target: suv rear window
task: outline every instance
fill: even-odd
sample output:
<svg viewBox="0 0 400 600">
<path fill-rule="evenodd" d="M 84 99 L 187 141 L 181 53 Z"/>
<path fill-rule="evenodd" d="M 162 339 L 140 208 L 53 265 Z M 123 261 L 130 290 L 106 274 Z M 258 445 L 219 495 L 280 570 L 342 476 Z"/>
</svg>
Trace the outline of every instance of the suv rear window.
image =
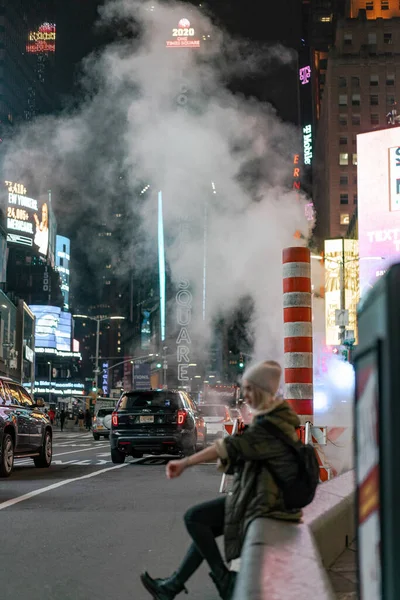
<svg viewBox="0 0 400 600">
<path fill-rule="evenodd" d="M 227 411 L 224 405 L 205 405 L 201 406 L 201 412 L 203 416 L 214 417 L 225 417 Z"/>
<path fill-rule="evenodd" d="M 121 410 L 147 408 L 170 408 L 177 411 L 180 407 L 180 400 L 178 394 L 167 392 L 145 391 L 147 392 L 133 392 L 122 397 L 119 402 L 117 408 Z"/>
<path fill-rule="evenodd" d="M 98 414 L 97 412 L 97 417 L 104 417 L 113 413 L 113 409 L 99 409 Z"/>
</svg>

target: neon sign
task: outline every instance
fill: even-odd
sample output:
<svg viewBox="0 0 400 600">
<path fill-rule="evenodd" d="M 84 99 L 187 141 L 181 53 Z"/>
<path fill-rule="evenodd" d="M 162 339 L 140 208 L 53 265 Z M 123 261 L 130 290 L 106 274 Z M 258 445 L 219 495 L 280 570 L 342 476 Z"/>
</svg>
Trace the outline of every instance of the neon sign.
<svg viewBox="0 0 400 600">
<path fill-rule="evenodd" d="M 55 52 L 56 29 L 56 25 L 46 22 L 41 25 L 37 31 L 31 31 L 29 34 L 28 43 L 26 47 L 26 52 L 36 54 L 45 53 L 51 53 Z"/>
<path fill-rule="evenodd" d="M 300 169 L 298 166 L 300 157 L 299 154 L 295 154 L 293 159 L 293 163 L 294 167 L 293 168 L 293 189 L 300 191 L 301 187 L 300 178 Z"/>
<path fill-rule="evenodd" d="M 298 194 L 300 194 L 301 188 L 301 170 L 299 166 L 300 156 L 299 154 L 295 154 L 293 158 L 293 183 L 292 188 L 297 191 Z M 313 221 L 315 217 L 315 212 L 313 202 L 308 202 L 305 207 L 305 216 L 308 221 Z"/>
<path fill-rule="evenodd" d="M 307 165 L 311 165 L 313 155 L 312 138 L 312 129 L 311 125 L 307 125 L 303 127 L 303 142 L 304 164 Z"/>
<path fill-rule="evenodd" d="M 16 183 L 11 181 L 6 180 L 5 183 L 10 193 L 22 195 L 26 195 L 27 191 L 24 185 L 20 183 Z"/>
<path fill-rule="evenodd" d="M 303 86 L 310 82 L 311 74 L 311 68 L 310 66 L 306 66 L 299 69 L 299 78 Z"/>
<path fill-rule="evenodd" d="M 182 47 L 187 48 L 200 48 L 200 39 L 195 38 L 195 29 L 191 25 L 190 21 L 186 18 L 182 18 L 178 23 L 178 27 L 172 29 L 172 40 L 166 40 L 166 48 Z"/>
</svg>

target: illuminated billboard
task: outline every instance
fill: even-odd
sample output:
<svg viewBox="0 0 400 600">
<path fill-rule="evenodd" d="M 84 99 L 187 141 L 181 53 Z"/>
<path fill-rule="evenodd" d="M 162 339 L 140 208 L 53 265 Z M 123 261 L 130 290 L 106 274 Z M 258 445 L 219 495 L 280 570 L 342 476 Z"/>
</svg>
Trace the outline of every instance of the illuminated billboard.
<svg viewBox="0 0 400 600">
<path fill-rule="evenodd" d="M 346 329 L 355 333 L 352 337 L 357 344 L 357 305 L 359 301 L 359 267 L 358 240 L 339 238 L 341 239 L 325 240 L 324 256 L 325 266 L 325 318 L 326 346 L 336 346 L 340 344 L 339 337 L 339 327 L 336 323 L 337 311 L 341 309 L 348 310 L 348 322 Z M 344 288 L 344 294 L 341 293 Z"/>
<path fill-rule="evenodd" d="M 48 306 L 44 305 L 31 305 L 30 308 L 36 318 L 35 325 L 35 348 L 45 349 L 48 348 L 56 349 L 58 351 L 71 351 L 72 335 L 72 321 L 71 314 L 67 312 L 63 312 L 59 307 Z"/>
<path fill-rule="evenodd" d="M 49 215 L 48 204 L 29 197 L 26 189 L 23 184 L 5 180 L 6 191 L 6 218 L 7 242 L 10 244 L 20 245 L 32 249 L 45 257 L 47 256 L 49 241 Z"/>
<path fill-rule="evenodd" d="M 35 31 L 30 31 L 28 41 L 26 48 L 27 53 L 34 54 L 38 54 L 55 53 L 56 25 L 52 23 L 45 22 Z"/>
<path fill-rule="evenodd" d="M 392 263 L 400 261 L 400 128 L 395 127 L 357 135 L 358 207 L 358 220 L 360 267 L 360 286 L 362 295 L 370 288 Z"/>
<path fill-rule="evenodd" d="M 166 41 L 166 48 L 200 48 L 200 40 L 190 22 L 187 18 L 182 18 L 179 22 L 177 27 L 172 27 L 171 38 Z"/>
</svg>

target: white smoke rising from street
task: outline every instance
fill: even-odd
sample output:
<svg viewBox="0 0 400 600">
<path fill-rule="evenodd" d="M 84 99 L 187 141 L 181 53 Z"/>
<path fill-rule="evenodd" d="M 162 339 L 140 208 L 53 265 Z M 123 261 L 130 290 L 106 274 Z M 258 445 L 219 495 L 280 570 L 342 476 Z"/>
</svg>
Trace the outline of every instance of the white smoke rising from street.
<svg viewBox="0 0 400 600">
<path fill-rule="evenodd" d="M 44 191 L 51 184 L 56 199 L 58 191 L 69 194 L 69 204 L 55 207 L 62 218 L 82 224 L 86 218 L 107 223 L 110 209 L 109 192 L 115 188 L 121 170 L 127 175 L 132 193 L 142 180 L 163 193 L 168 265 L 174 282 L 182 273 L 189 274 L 199 306 L 202 289 L 204 214 L 207 206 L 207 322 L 203 322 L 201 309 L 193 312 L 194 339 L 209 340 L 212 322 L 217 316 L 229 314 L 246 295 L 254 300 L 254 318 L 252 322 L 256 359 L 283 356 L 282 289 L 281 251 L 284 247 L 296 245 L 295 230 L 308 237 L 308 225 L 304 215 L 304 202 L 289 188 L 294 156 L 299 147 L 300 137 L 296 128 L 281 122 L 271 107 L 228 92 L 225 79 L 232 73 L 267 68 L 269 59 L 287 64 L 294 59 L 290 51 L 275 47 L 260 58 L 213 27 L 209 19 L 186 4 L 149 2 L 141 0 L 117 0 L 105 4 L 101 12 L 102 25 L 118 29 L 124 22 L 124 31 L 141 32 L 136 38 L 123 39 L 86 59 L 84 67 L 85 102 L 72 114 L 41 118 L 21 131 L 9 147 L 4 171 Z M 165 42 L 182 17 L 189 18 L 194 28 L 210 35 L 198 50 L 166 49 Z M 140 215 L 153 260 L 156 242 L 156 192 L 137 203 L 132 198 L 131 215 Z M 192 225 L 190 239 L 181 252 L 178 248 L 179 220 L 188 219 Z M 124 254 L 128 269 L 140 250 L 130 246 Z M 187 90 L 188 104 L 182 108 L 176 101 L 182 90 Z M 88 240 L 86 252 L 96 256 L 96 242 Z M 142 269 L 157 266 L 143 260 Z M 87 235 L 82 226 L 82 240 Z M 140 257 L 147 254 L 142 247 Z"/>
</svg>

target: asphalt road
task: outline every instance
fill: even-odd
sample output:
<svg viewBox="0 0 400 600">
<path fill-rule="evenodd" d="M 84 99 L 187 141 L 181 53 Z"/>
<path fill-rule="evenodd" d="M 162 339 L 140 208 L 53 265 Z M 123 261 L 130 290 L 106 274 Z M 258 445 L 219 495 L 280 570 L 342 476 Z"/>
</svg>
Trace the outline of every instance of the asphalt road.
<svg viewBox="0 0 400 600">
<path fill-rule="evenodd" d="M 190 541 L 181 519 L 188 506 L 216 497 L 221 477 L 213 465 L 200 465 L 185 472 L 181 478 L 169 482 L 165 477 L 166 459 L 127 460 L 124 465 L 112 465 L 108 441 L 94 441 L 90 434 L 74 432 L 55 432 L 51 469 L 36 469 L 31 460 L 16 461 L 15 471 L 9 479 L 0 480 L 0 529 L 2 536 L 0 551 L 1 600 L 93 600 L 97 598 L 126 598 L 134 600 L 149 600 L 150 596 L 142 587 L 138 576 L 146 569 L 154 576 L 168 576 L 176 568 Z M 216 600 L 218 595 L 208 575 L 207 566 L 203 565 L 187 586 L 192 600 Z"/>
</svg>

